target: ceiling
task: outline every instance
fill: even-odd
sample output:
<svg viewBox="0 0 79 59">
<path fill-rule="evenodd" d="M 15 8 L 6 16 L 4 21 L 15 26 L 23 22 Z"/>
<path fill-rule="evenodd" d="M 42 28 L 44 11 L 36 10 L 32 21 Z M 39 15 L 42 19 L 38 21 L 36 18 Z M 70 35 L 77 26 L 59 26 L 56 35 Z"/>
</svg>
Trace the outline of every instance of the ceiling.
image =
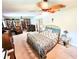
<svg viewBox="0 0 79 59">
<path fill-rule="evenodd" d="M 16 12 L 22 12 L 35 11 L 39 11 L 40 10 L 37 6 L 36 4 L 42 0 L 2 0 L 2 7 L 3 11 L 2 9 L 3 13 Z M 76 0 L 48 0 L 50 6 L 51 5 L 59 3 L 65 4 L 66 6 L 66 7 L 70 8 L 68 7 L 72 7 L 76 6 Z"/>
</svg>

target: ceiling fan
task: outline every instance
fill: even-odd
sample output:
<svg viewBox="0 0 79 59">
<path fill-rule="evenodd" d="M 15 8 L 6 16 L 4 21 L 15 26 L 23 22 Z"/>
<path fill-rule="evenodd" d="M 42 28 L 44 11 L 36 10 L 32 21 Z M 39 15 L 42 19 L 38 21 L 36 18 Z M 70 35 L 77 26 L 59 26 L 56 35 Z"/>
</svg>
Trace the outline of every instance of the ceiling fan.
<svg viewBox="0 0 79 59">
<path fill-rule="evenodd" d="M 53 13 L 60 10 L 60 9 L 65 7 L 65 5 L 61 4 L 59 4 L 53 5 L 49 7 L 48 4 L 48 0 L 42 0 L 42 1 L 37 3 L 37 6 L 43 11 Z"/>
</svg>

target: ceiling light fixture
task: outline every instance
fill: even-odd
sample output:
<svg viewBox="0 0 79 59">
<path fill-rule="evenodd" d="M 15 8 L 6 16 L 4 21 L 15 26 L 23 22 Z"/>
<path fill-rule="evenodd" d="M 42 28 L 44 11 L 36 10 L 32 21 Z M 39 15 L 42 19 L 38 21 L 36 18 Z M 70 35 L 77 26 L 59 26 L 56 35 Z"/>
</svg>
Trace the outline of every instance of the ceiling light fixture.
<svg viewBox="0 0 79 59">
<path fill-rule="evenodd" d="M 60 10 L 60 9 L 66 7 L 64 6 L 66 5 L 60 4 L 53 5 L 49 7 L 48 4 L 48 0 L 44 0 L 40 2 L 36 5 L 40 8 L 41 8 L 42 11 L 50 12 L 53 13 Z"/>
</svg>

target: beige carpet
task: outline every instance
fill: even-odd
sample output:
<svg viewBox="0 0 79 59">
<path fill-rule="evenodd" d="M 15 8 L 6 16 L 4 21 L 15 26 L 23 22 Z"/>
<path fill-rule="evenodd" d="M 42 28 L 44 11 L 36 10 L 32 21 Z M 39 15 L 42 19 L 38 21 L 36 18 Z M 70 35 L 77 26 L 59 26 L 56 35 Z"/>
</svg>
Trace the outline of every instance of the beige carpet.
<svg viewBox="0 0 79 59">
<path fill-rule="evenodd" d="M 14 40 L 15 48 L 16 59 L 38 59 L 38 57 L 36 55 L 35 51 L 32 50 L 34 49 L 31 49 L 29 45 L 28 45 L 26 41 L 27 39 L 27 33 L 26 32 L 22 32 L 24 33 L 19 35 L 15 35 L 13 36 Z M 58 43 L 55 47 L 55 48 L 52 49 L 47 55 L 47 59 L 77 59 L 76 56 L 77 58 L 76 52 L 77 54 L 76 50 L 76 47 L 74 47 L 70 46 L 69 48 L 65 48 L 65 47 L 59 44 Z"/>
</svg>

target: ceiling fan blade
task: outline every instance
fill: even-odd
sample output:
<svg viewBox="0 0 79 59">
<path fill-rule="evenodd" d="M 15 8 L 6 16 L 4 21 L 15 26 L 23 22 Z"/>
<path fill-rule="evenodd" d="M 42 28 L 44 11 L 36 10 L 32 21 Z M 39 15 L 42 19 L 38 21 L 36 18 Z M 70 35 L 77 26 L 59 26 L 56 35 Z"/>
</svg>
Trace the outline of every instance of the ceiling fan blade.
<svg viewBox="0 0 79 59">
<path fill-rule="evenodd" d="M 53 13 L 60 10 L 60 9 L 65 7 L 65 5 L 61 4 L 56 4 L 58 5 L 54 5 L 49 8 L 48 11 L 49 12 Z"/>
<path fill-rule="evenodd" d="M 56 4 L 58 5 L 53 5 L 48 9 L 57 9 L 64 8 L 66 6 L 62 4 Z"/>
</svg>

